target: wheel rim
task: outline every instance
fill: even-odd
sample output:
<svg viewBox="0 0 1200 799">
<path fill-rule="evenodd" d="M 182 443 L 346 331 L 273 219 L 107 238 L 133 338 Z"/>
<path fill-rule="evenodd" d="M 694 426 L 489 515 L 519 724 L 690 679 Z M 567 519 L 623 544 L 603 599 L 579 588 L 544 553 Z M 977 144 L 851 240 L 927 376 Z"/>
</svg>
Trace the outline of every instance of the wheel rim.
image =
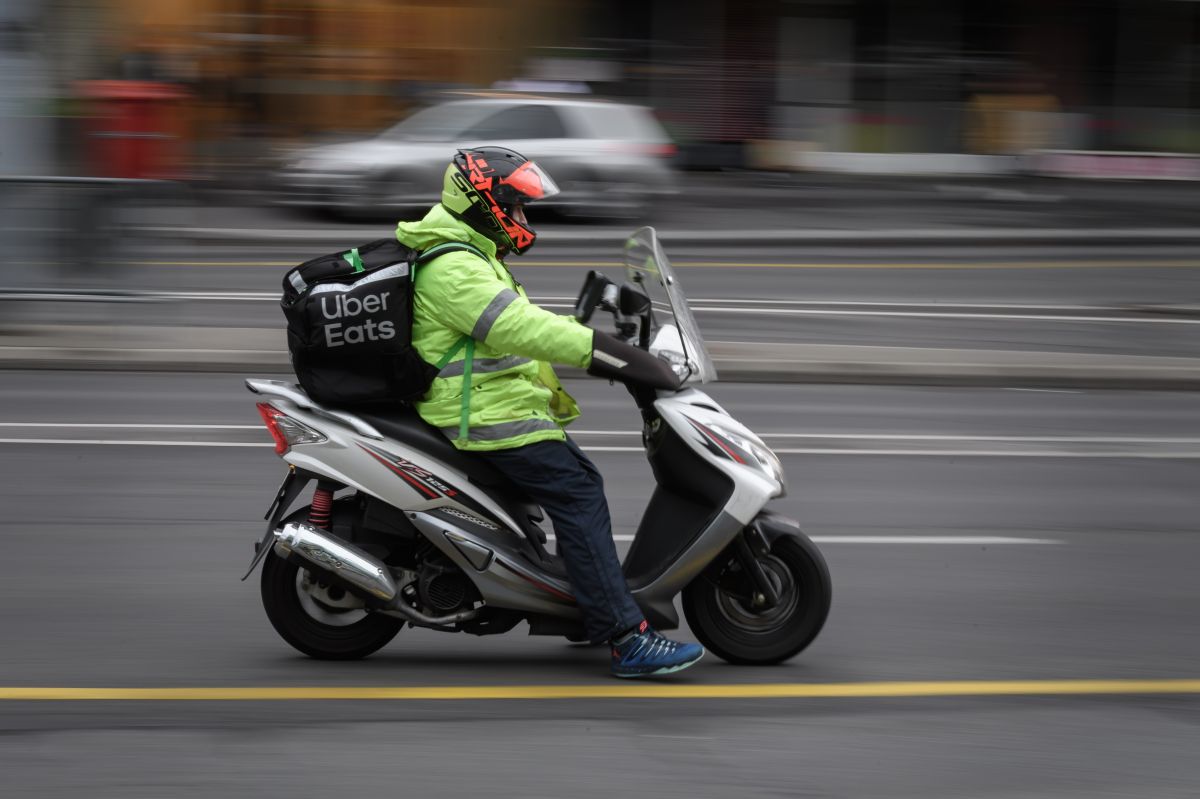
<svg viewBox="0 0 1200 799">
<path fill-rule="evenodd" d="M 792 572 L 783 561 L 772 554 L 758 560 L 765 574 L 779 596 L 779 602 L 773 607 L 762 611 L 754 610 L 744 598 L 733 595 L 719 587 L 715 587 L 718 611 L 727 623 L 744 632 L 756 634 L 769 634 L 786 626 L 798 608 L 800 591 Z"/>
<path fill-rule="evenodd" d="M 334 627 L 347 627 L 364 619 L 367 615 L 360 601 L 339 587 L 320 583 L 306 569 L 297 569 L 295 586 L 298 601 L 307 616 L 322 624 Z"/>
</svg>

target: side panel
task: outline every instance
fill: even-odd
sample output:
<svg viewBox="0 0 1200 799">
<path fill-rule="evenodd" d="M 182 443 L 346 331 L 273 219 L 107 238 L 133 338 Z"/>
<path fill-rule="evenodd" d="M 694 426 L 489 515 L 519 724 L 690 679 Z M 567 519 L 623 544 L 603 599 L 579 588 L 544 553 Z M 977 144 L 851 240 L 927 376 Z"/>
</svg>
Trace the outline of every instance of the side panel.
<svg viewBox="0 0 1200 799">
<path fill-rule="evenodd" d="M 580 615 L 567 579 L 550 576 L 529 562 L 525 550 L 529 544 L 506 531 L 482 531 L 478 525 L 454 524 L 439 514 L 415 512 L 409 514 L 415 526 L 441 551 L 467 574 L 478 589 L 486 604 L 498 607 L 571 619 L 579 619 Z"/>
<path fill-rule="evenodd" d="M 647 553 L 656 550 L 661 559 L 655 568 L 652 555 L 639 553 L 633 566 L 648 573 L 647 581 L 634 587 L 634 596 L 642 607 L 660 619 L 658 625 L 665 628 L 678 627 L 678 616 L 673 606 L 675 596 L 730 544 L 782 487 L 776 482 L 714 450 L 692 421 L 737 430 L 746 429 L 700 392 L 691 390 L 657 400 L 655 407 L 680 447 L 658 464 L 651 458 L 659 484 L 674 486 L 677 499 L 653 498 L 634 545 Z M 668 519 L 672 504 L 678 511 L 677 525 L 694 525 L 701 519 L 706 503 L 714 512 L 695 532 L 672 525 L 674 546 L 642 544 L 641 540 L 667 534 L 648 527 Z"/>
<path fill-rule="evenodd" d="M 669 568 L 687 548 L 699 538 L 728 502 L 734 491 L 733 481 L 706 458 L 690 447 L 672 427 L 661 423 L 650 436 L 647 456 L 658 484 L 643 516 L 633 543 L 622 567 L 631 586 L 638 587 L 647 585 Z"/>
<path fill-rule="evenodd" d="M 633 594 L 640 606 L 668 622 L 658 621 L 657 626 L 663 629 L 673 629 L 678 627 L 678 616 L 674 607 L 674 597 L 716 558 L 746 525 L 723 511 L 703 531 L 671 566 L 668 570 L 648 585 L 633 590 Z"/>
</svg>

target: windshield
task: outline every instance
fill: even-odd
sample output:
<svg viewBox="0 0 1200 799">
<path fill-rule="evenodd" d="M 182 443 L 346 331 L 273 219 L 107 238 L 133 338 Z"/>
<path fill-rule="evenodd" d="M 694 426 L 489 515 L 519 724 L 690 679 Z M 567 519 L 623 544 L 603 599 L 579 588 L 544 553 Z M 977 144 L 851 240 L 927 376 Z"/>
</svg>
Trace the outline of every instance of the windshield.
<svg viewBox="0 0 1200 799">
<path fill-rule="evenodd" d="M 453 141 L 488 114 L 495 110 L 495 106 L 474 102 L 454 102 L 430 107 L 417 112 L 381 134 L 381 138 L 406 141 L 425 141 L 442 142 Z"/>
<path fill-rule="evenodd" d="M 644 289 L 652 304 L 656 328 L 660 329 L 665 325 L 673 325 L 677 328 L 690 374 L 687 381 L 704 383 L 716 381 L 717 373 L 687 300 L 653 228 L 645 227 L 634 232 L 625 244 L 625 262 L 628 279 Z"/>
</svg>

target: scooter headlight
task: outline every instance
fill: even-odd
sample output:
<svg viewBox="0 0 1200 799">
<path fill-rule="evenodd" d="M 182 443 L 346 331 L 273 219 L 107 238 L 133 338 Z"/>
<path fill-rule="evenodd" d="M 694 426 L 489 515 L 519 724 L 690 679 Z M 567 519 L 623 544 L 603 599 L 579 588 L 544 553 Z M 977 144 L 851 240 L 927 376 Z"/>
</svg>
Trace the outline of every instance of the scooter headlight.
<svg viewBox="0 0 1200 799">
<path fill-rule="evenodd" d="M 747 461 L 745 465 L 755 468 L 763 474 L 779 483 L 782 489 L 782 495 L 786 493 L 787 486 L 783 468 L 778 456 L 757 436 L 733 431 L 723 426 L 712 424 L 710 428 L 752 456 L 752 461 Z"/>
</svg>

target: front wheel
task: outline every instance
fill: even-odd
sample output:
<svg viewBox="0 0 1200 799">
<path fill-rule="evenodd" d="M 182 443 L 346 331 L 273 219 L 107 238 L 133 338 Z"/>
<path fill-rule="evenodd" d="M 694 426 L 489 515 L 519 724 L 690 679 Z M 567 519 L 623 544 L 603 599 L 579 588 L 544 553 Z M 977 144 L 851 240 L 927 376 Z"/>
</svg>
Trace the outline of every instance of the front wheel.
<svg viewBox="0 0 1200 799">
<path fill-rule="evenodd" d="M 297 650 L 313 658 L 331 660 L 351 660 L 366 657 L 390 642 L 403 627 L 404 622 L 397 618 L 364 611 L 361 602 L 337 586 L 325 584 L 318 576 L 270 551 L 264 563 L 260 585 L 263 605 L 271 624 L 283 639 Z"/>
<path fill-rule="evenodd" d="M 764 572 L 779 594 L 779 602 L 770 609 L 757 609 L 752 601 L 749 580 L 731 551 L 721 556 L 723 560 L 692 581 L 682 592 L 682 607 L 689 626 L 700 642 L 724 660 L 737 664 L 757 665 L 778 663 L 793 657 L 813 641 L 824 625 L 831 604 L 831 582 L 827 566 L 818 549 L 804 537 L 782 536 L 775 540 L 768 554 L 756 556 Z"/>
</svg>

